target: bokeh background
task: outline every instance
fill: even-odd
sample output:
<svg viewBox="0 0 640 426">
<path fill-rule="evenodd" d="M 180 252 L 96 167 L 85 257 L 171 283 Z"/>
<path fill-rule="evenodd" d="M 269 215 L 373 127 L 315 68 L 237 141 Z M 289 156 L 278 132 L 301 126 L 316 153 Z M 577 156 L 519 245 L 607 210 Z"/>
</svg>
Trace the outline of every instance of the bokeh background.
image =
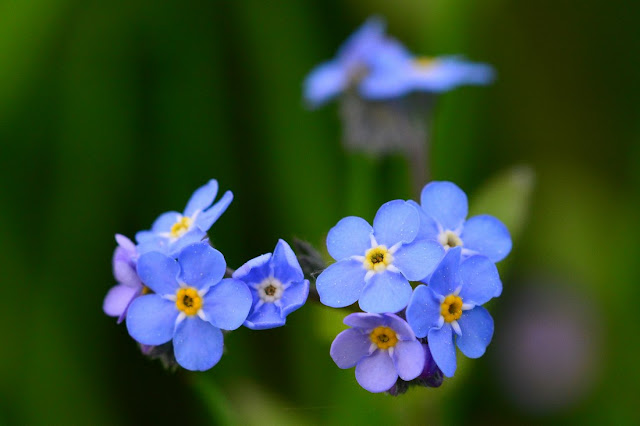
<svg viewBox="0 0 640 426">
<path fill-rule="evenodd" d="M 640 269 L 637 259 L 640 144 L 638 64 L 640 3 L 631 1 L 402 0 L 298 1 L 153 1 L 1 0 L 0 5 L 0 261 L 0 424 L 394 424 L 526 423 L 638 424 L 639 342 L 636 319 Z M 212 239 L 232 267 L 273 249 L 278 238 L 302 238 L 322 247 L 327 230 L 343 216 L 358 215 L 370 220 L 383 201 L 412 197 L 407 166 L 401 157 L 379 159 L 343 151 L 336 105 L 310 112 L 301 100 L 301 81 L 314 65 L 331 57 L 342 41 L 371 14 L 386 16 L 390 32 L 419 54 L 459 54 L 495 65 L 499 78 L 493 86 L 463 88 L 441 96 L 434 111 L 430 164 L 434 179 L 455 181 L 470 195 L 473 211 L 497 214 L 514 233 L 514 250 L 501 267 L 505 291 L 490 307 L 497 324 L 494 339 L 483 359 L 462 361 L 457 375 L 438 389 L 414 389 L 402 397 L 369 394 L 357 385 L 353 370 L 338 370 L 328 355 L 330 341 L 343 327 L 341 313 L 311 303 L 290 316 L 285 328 L 257 332 L 243 328 L 225 337 L 226 355 L 207 373 L 169 372 L 141 355 L 123 327 L 101 312 L 102 299 L 112 284 L 111 259 L 116 231 L 132 237 L 137 230 L 147 229 L 160 212 L 182 209 L 193 190 L 213 177 L 236 195 L 231 207 L 212 229 Z"/>
</svg>

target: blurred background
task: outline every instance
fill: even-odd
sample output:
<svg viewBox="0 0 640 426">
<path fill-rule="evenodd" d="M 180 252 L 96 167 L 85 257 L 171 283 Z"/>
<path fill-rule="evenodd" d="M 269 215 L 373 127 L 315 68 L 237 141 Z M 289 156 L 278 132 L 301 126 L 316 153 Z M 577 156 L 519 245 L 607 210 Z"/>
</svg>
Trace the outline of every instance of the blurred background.
<svg viewBox="0 0 640 426">
<path fill-rule="evenodd" d="M 0 299 L 0 424 L 392 424 L 529 423 L 638 424 L 639 342 L 635 316 L 640 270 L 637 260 L 640 145 L 638 63 L 640 2 L 593 0 L 558 2 L 431 0 L 271 1 L 152 1 L 0 0 L 0 281 L 4 295 Z M 300 97 L 303 78 L 317 63 L 331 58 L 344 39 L 372 13 L 387 17 L 388 31 L 415 52 L 428 55 L 459 54 L 494 65 L 499 76 L 494 86 L 461 88 L 438 98 L 433 121 L 430 165 L 433 179 L 454 181 L 469 193 L 473 213 L 493 213 L 511 227 L 515 248 L 501 267 L 504 295 L 489 306 L 497 324 L 494 339 L 483 359 L 461 361 L 457 374 L 438 389 L 420 388 L 400 397 L 369 394 L 357 385 L 353 370 L 339 371 L 327 353 L 332 339 L 342 328 L 342 313 L 310 303 L 290 316 L 284 328 L 257 332 L 244 328 L 225 337 L 226 352 L 219 364 L 207 373 L 169 372 L 143 357 L 123 326 L 102 313 L 102 299 L 113 283 L 111 260 L 116 232 L 132 237 L 166 210 L 182 210 L 192 191 L 213 177 L 236 195 L 233 204 L 212 229 L 212 239 L 232 268 L 273 249 L 278 238 L 303 238 L 322 248 L 327 231 L 342 217 L 356 214 L 371 221 L 378 206 L 389 199 L 412 197 L 408 167 L 401 156 L 378 159 L 343 151 L 336 104 L 310 112 Z"/>
</svg>

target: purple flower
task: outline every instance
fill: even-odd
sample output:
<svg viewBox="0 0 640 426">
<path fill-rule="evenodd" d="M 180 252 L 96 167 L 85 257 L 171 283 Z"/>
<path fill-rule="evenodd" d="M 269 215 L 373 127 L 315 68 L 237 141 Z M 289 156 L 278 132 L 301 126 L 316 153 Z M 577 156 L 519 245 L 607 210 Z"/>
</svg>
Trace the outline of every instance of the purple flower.
<svg viewBox="0 0 640 426">
<path fill-rule="evenodd" d="M 233 330 L 241 326 L 251 309 L 251 294 L 245 283 L 236 279 L 223 279 L 226 269 L 226 263 L 222 254 L 205 243 L 195 243 L 184 248 L 178 255 L 177 260 L 158 252 L 150 252 L 140 256 L 137 267 L 138 274 L 148 287 L 156 293 L 135 298 L 129 308 L 126 322 L 129 333 L 135 340 L 144 345 L 161 345 L 172 340 L 176 361 L 183 367 L 190 370 L 206 370 L 214 366 L 221 358 L 223 347 L 222 329 Z"/>
<path fill-rule="evenodd" d="M 218 192 L 218 182 L 213 179 L 195 191 L 189 200 L 182 214 L 174 211 L 164 213 L 157 218 L 150 231 L 141 231 L 136 234 L 136 240 L 138 244 L 138 253 L 142 254 L 153 251 L 160 252 L 173 257 L 186 246 L 192 243 L 202 241 L 206 236 L 209 229 L 226 210 L 233 199 L 233 194 L 228 190 L 217 203 L 213 204 Z"/>
<path fill-rule="evenodd" d="M 423 370 L 425 358 L 422 346 L 407 323 L 399 317 L 393 314 L 381 314 L 355 313 L 349 315 L 344 319 L 344 323 L 352 327 L 340 333 L 333 342 L 330 351 L 330 355 L 339 368 L 346 369 L 356 366 L 356 378 L 358 382 L 364 389 L 375 393 L 388 391 L 394 386 L 399 377 L 403 380 L 408 381 L 414 379 L 420 375 Z"/>
<path fill-rule="evenodd" d="M 287 315 L 304 305 L 309 292 L 309 281 L 304 278 L 303 272 L 294 253 L 288 244 L 283 240 L 279 240 L 273 254 L 269 253 L 262 255 L 247 262 L 233 274 L 233 278 L 244 281 L 250 288 L 253 298 L 253 304 L 248 317 L 244 324 L 248 328 L 257 330 L 279 327 L 285 324 Z"/>
<path fill-rule="evenodd" d="M 104 299 L 103 306 L 103 310 L 108 316 L 118 317 L 118 323 L 122 322 L 126 315 L 127 309 L 132 301 L 137 297 L 148 292 L 148 288 L 144 286 L 137 274 L 136 269 L 138 254 L 136 247 L 133 242 L 123 235 L 116 234 L 115 238 L 118 244 L 114 252 L 112 263 L 113 269 L 113 274 L 118 284 L 111 288 Z"/>
</svg>

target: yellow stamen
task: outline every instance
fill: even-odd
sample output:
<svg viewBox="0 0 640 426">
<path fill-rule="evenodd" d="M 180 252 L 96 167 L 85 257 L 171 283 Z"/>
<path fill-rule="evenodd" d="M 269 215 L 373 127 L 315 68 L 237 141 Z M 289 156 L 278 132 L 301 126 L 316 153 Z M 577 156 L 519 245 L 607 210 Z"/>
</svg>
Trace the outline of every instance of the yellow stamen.
<svg viewBox="0 0 640 426">
<path fill-rule="evenodd" d="M 143 287 L 140 294 L 142 295 L 146 295 L 152 293 L 152 290 L 148 287 L 144 285 L 143 286 Z"/>
<path fill-rule="evenodd" d="M 418 67 L 418 68 L 425 69 L 429 68 L 433 66 L 437 63 L 437 59 L 436 58 L 428 57 L 422 56 L 424 57 L 418 57 L 413 60 L 414 65 Z"/>
<path fill-rule="evenodd" d="M 462 307 L 463 303 L 461 298 L 458 296 L 452 294 L 447 296 L 441 305 L 441 314 L 446 322 L 452 322 L 457 320 L 461 317 L 462 313 Z"/>
<path fill-rule="evenodd" d="M 178 238 L 188 231 L 191 225 L 192 221 L 190 217 L 183 216 L 171 227 L 170 234 L 172 238 Z"/>
<path fill-rule="evenodd" d="M 196 315 L 202 306 L 203 302 L 201 297 L 198 293 L 196 289 L 191 287 L 181 288 L 177 291 L 176 296 L 176 307 L 187 315 L 190 316 Z"/>
<path fill-rule="evenodd" d="M 366 269 L 371 270 L 377 271 L 377 272 L 385 270 L 393 261 L 393 257 L 384 244 L 379 246 L 375 247 L 368 250 L 365 255 L 364 265 Z"/>
<path fill-rule="evenodd" d="M 384 326 L 379 326 L 373 330 L 370 334 L 370 339 L 372 343 L 376 344 L 379 349 L 387 349 L 396 345 L 398 341 L 397 336 L 394 330 L 388 327 Z"/>
</svg>

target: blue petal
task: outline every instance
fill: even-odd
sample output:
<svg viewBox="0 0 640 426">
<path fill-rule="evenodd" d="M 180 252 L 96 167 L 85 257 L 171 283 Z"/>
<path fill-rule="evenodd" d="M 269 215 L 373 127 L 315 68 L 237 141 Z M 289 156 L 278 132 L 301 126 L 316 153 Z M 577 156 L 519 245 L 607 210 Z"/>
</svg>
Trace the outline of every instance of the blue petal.
<svg viewBox="0 0 640 426">
<path fill-rule="evenodd" d="M 360 93 L 364 98 L 372 100 L 382 100 L 401 97 L 410 91 L 408 83 L 407 74 L 404 67 L 393 70 L 388 70 L 372 73 L 368 75 L 363 79 L 358 88 Z"/>
<path fill-rule="evenodd" d="M 274 277 L 284 284 L 292 282 L 299 282 L 304 280 L 304 275 L 295 254 L 288 244 L 284 240 L 280 239 L 275 248 L 270 262 L 273 269 Z"/>
<path fill-rule="evenodd" d="M 414 291 L 406 311 L 406 317 L 409 324 L 417 337 L 422 338 L 426 337 L 430 329 L 436 325 L 440 317 L 440 303 L 431 289 L 423 285 L 419 285 Z"/>
<path fill-rule="evenodd" d="M 251 313 L 244 323 L 245 327 L 255 330 L 269 329 L 279 327 L 284 325 L 286 321 L 285 317 L 281 313 L 281 309 L 272 303 L 266 303 Z"/>
<path fill-rule="evenodd" d="M 456 352 L 453 340 L 453 331 L 451 326 L 446 322 L 441 329 L 432 328 L 428 334 L 428 345 L 434 360 L 440 369 L 446 377 L 451 377 L 454 375 L 456 368 Z"/>
<path fill-rule="evenodd" d="M 174 211 L 170 211 L 160 215 L 153 223 L 151 231 L 155 233 L 168 232 L 170 231 L 172 227 L 178 220 L 181 216 L 180 213 Z"/>
<path fill-rule="evenodd" d="M 385 245 L 389 248 L 400 241 L 404 244 L 411 243 L 418 234 L 420 225 L 420 219 L 417 211 L 413 206 L 402 200 L 393 200 L 382 205 L 376 214 L 373 224 L 374 235 L 378 244 Z"/>
<path fill-rule="evenodd" d="M 394 348 L 392 358 L 397 372 L 400 378 L 406 381 L 414 379 L 420 375 L 423 369 L 425 361 L 424 351 L 420 342 L 416 340 L 409 341 L 399 341 Z"/>
<path fill-rule="evenodd" d="M 412 289 L 408 281 L 401 274 L 385 271 L 380 273 L 376 273 L 369 281 L 363 290 L 359 301 L 359 305 L 362 310 L 366 312 L 379 313 L 394 313 L 399 311 L 406 307 L 411 297 Z"/>
<path fill-rule="evenodd" d="M 250 260 L 244 264 L 233 273 L 231 277 L 242 280 L 249 284 L 258 284 L 271 275 L 271 266 L 269 261 L 272 255 L 271 253 L 267 253 Z"/>
<path fill-rule="evenodd" d="M 184 283 L 199 290 L 204 289 L 219 282 L 223 278 L 226 271 L 226 263 L 223 255 L 217 250 L 213 248 L 207 243 L 196 243 L 187 246 L 178 254 L 178 262 L 181 268 L 181 272 L 180 277 Z"/>
<path fill-rule="evenodd" d="M 121 284 L 111 287 L 104 300 L 103 305 L 103 310 L 108 316 L 121 317 L 133 299 L 138 293 L 141 287 L 133 287 Z"/>
<path fill-rule="evenodd" d="M 488 311 L 482 307 L 479 306 L 464 312 L 458 320 L 459 325 L 463 334 L 457 338 L 457 346 L 468 358 L 479 358 L 485 353 L 486 349 L 492 338 L 494 330 L 494 323 L 492 318 Z"/>
<path fill-rule="evenodd" d="M 204 371 L 209 369 L 218 363 L 222 355 L 223 349 L 223 338 L 222 333 L 219 329 L 207 322 L 202 320 L 196 316 L 188 317 L 177 326 L 173 343 L 176 360 L 184 369 L 195 371 Z"/>
<path fill-rule="evenodd" d="M 491 83 L 494 79 L 494 73 L 493 68 L 485 64 L 472 63 L 452 57 L 437 58 L 432 64 L 425 66 L 414 65 L 409 75 L 409 84 L 413 90 L 432 92 L 441 92 L 450 90 L 461 85 L 483 85 Z"/>
<path fill-rule="evenodd" d="M 462 284 L 462 288 L 459 295 L 463 300 L 464 303 L 472 303 L 476 305 L 482 305 L 492 298 L 500 294 L 502 290 L 502 284 L 496 267 L 494 263 L 484 256 L 472 256 L 464 261 L 460 266 L 459 272 Z"/>
<path fill-rule="evenodd" d="M 429 281 L 429 287 L 438 295 L 446 296 L 453 293 L 461 283 L 459 271 L 461 255 L 461 247 L 454 247 L 449 250 L 433 273 Z"/>
<path fill-rule="evenodd" d="M 281 300 L 282 308 L 282 315 L 286 316 L 304 305 L 307 299 L 309 291 L 309 280 L 303 280 L 302 282 L 294 283 L 289 286 L 283 293 Z"/>
<path fill-rule="evenodd" d="M 370 236 L 374 229 L 362 218 L 352 216 L 341 219 L 329 232 L 326 243 L 329 254 L 336 260 L 342 260 L 355 255 L 363 256 L 367 250 L 371 248 L 371 241 Z"/>
<path fill-rule="evenodd" d="M 487 257 L 494 262 L 498 262 L 506 257 L 509 253 L 512 247 L 512 241 L 508 230 L 504 224 L 493 216 L 487 215 L 479 215 L 471 218 L 465 223 L 461 238 L 465 248 L 476 252 Z"/>
<path fill-rule="evenodd" d="M 183 235 L 173 242 L 169 240 L 167 250 L 170 257 L 175 257 L 187 246 L 191 244 L 202 242 L 205 238 L 207 234 L 194 225 Z"/>
<path fill-rule="evenodd" d="M 304 97 L 311 107 L 318 107 L 330 100 L 339 94 L 345 89 L 348 79 L 348 70 L 344 63 L 337 61 L 331 61 L 321 64 L 313 69 L 304 82 Z"/>
<path fill-rule="evenodd" d="M 121 234 L 115 234 L 115 239 L 119 247 L 129 253 L 135 253 L 135 245 L 130 239 L 125 236 Z"/>
<path fill-rule="evenodd" d="M 405 46 L 396 40 L 390 38 L 386 38 L 376 45 L 375 54 L 367 55 L 367 63 L 370 69 L 370 75 L 380 72 L 396 72 L 405 67 L 412 61 L 412 56 Z"/>
<path fill-rule="evenodd" d="M 423 188 L 421 195 L 421 203 L 423 210 L 444 228 L 444 230 L 457 230 L 463 223 L 468 213 L 468 203 L 466 194 L 456 185 L 450 182 L 442 181 L 443 182 L 436 181 L 428 184 Z"/>
<path fill-rule="evenodd" d="M 437 240 L 440 232 L 437 224 L 434 219 L 427 215 L 426 213 L 419 204 L 412 200 L 406 202 L 415 207 L 419 214 L 420 218 L 420 229 L 415 241 L 426 239 L 432 239 Z"/>
<path fill-rule="evenodd" d="M 195 191 L 189 200 L 183 214 L 186 216 L 190 217 L 197 211 L 203 211 L 213 203 L 218 191 L 218 183 L 214 178 L 206 184 Z"/>
<path fill-rule="evenodd" d="M 226 210 L 229 206 L 233 199 L 233 195 L 231 191 L 226 191 L 220 200 L 211 207 L 198 215 L 195 221 L 195 225 L 203 231 L 207 232 L 211 227 Z"/>
<path fill-rule="evenodd" d="M 366 332 L 370 332 L 372 330 L 376 327 L 384 323 L 385 319 L 382 315 L 378 314 L 370 313 L 364 313 L 358 312 L 347 315 L 343 320 L 344 324 L 354 328 L 362 329 Z"/>
<path fill-rule="evenodd" d="M 205 313 L 208 320 L 216 327 L 226 330 L 234 330 L 241 326 L 247 317 L 250 311 L 252 303 L 252 296 L 246 284 L 242 281 L 235 279 L 224 279 L 218 284 L 212 286 L 204 297 L 202 309 Z"/>
<path fill-rule="evenodd" d="M 174 302 L 169 301 L 156 294 L 152 294 L 139 297 L 134 300 L 128 308 L 126 324 L 129 333 L 134 339 L 140 343 L 148 345 L 158 345 L 166 343 L 173 338 L 176 319 L 179 313 Z"/>
<path fill-rule="evenodd" d="M 374 393 L 384 392 L 390 389 L 396 383 L 398 376 L 393 361 L 386 350 L 376 350 L 373 354 L 362 359 L 356 366 L 356 378 L 359 384 L 365 389 Z"/>
<path fill-rule="evenodd" d="M 404 341 L 411 340 L 415 340 L 415 335 L 413 331 L 409 325 L 405 320 L 394 314 L 388 313 L 383 314 L 384 324 L 389 327 L 393 329 L 396 333 L 398 338 Z"/>
<path fill-rule="evenodd" d="M 376 52 L 382 42 L 385 40 L 384 35 L 386 25 L 383 19 L 377 16 L 369 17 L 352 35 L 351 34 L 338 50 L 337 55 L 342 61 L 348 62 L 357 62 L 368 58 L 371 53 Z"/>
<path fill-rule="evenodd" d="M 369 349 L 371 345 L 371 341 L 368 334 L 362 332 L 355 329 L 349 329 L 341 332 L 333 341 L 330 350 L 330 356 L 339 368 L 344 369 L 354 367 L 361 359 L 369 354 Z"/>
<path fill-rule="evenodd" d="M 136 234 L 136 241 L 138 242 L 137 249 L 138 254 L 141 255 L 152 251 L 159 252 L 164 254 L 168 254 L 169 250 L 169 239 L 165 237 L 162 237 L 155 233 L 151 231 L 141 231 Z"/>
<path fill-rule="evenodd" d="M 132 262 L 126 261 L 128 262 L 122 261 L 117 260 L 113 262 L 113 271 L 114 277 L 116 281 L 122 284 L 132 287 L 140 287 L 142 284 L 138 276 L 136 271 L 135 266 Z"/>
<path fill-rule="evenodd" d="M 140 256 L 137 265 L 137 271 L 138 275 L 144 284 L 156 293 L 160 295 L 174 295 L 179 287 L 177 280 L 180 269 L 177 261 L 162 254 L 157 252 L 149 252 Z"/>
<path fill-rule="evenodd" d="M 316 287 L 322 303 L 328 306 L 337 308 L 348 306 L 356 302 L 360 296 L 364 283 L 364 278 L 366 271 L 361 262 L 353 260 L 343 260 L 331 265 L 320 274 L 316 281 Z"/>
<path fill-rule="evenodd" d="M 444 249 L 436 240 L 422 240 L 407 245 L 403 245 L 398 251 L 393 254 L 393 264 L 400 269 L 402 273 L 408 280 L 415 281 L 424 279 L 433 272 L 440 262 L 444 255 Z"/>
</svg>

